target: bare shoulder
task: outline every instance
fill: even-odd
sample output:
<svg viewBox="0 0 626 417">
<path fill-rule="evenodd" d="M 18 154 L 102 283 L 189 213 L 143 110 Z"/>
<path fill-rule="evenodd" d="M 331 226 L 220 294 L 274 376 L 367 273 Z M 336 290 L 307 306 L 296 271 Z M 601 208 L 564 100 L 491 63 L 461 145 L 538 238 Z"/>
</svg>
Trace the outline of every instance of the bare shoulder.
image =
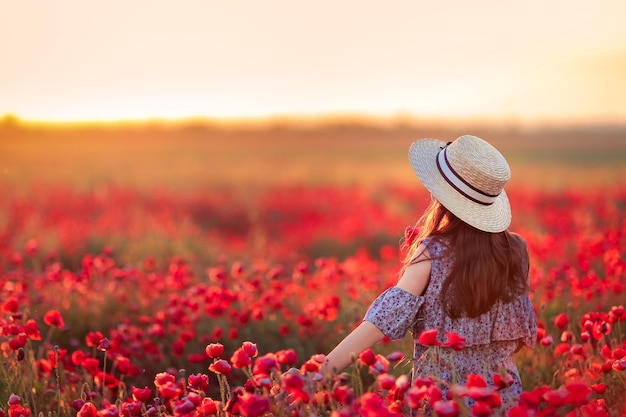
<svg viewBox="0 0 626 417">
<path fill-rule="evenodd" d="M 414 295 L 422 295 L 427 287 L 430 277 L 432 262 L 426 246 L 422 244 L 417 248 L 416 256 L 410 265 L 407 266 L 399 280 L 396 286 Z"/>
<path fill-rule="evenodd" d="M 425 244 L 421 243 L 417 248 L 414 259 L 413 258 L 412 264 L 414 264 L 422 262 L 430 262 L 431 257 L 427 247 Z"/>
</svg>

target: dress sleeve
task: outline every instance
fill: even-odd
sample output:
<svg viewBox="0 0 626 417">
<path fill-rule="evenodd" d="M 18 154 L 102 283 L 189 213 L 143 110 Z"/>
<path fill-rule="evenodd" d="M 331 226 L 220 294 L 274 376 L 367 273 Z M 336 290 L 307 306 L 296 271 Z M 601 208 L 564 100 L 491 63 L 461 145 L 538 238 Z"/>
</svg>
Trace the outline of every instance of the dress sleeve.
<svg viewBox="0 0 626 417">
<path fill-rule="evenodd" d="M 365 315 L 364 320 L 372 323 L 386 336 L 394 340 L 401 339 L 405 336 L 406 332 L 415 324 L 418 312 L 424 301 L 423 297 L 412 294 L 398 287 L 395 286 L 388 289 L 381 294 L 373 301 Z"/>
</svg>

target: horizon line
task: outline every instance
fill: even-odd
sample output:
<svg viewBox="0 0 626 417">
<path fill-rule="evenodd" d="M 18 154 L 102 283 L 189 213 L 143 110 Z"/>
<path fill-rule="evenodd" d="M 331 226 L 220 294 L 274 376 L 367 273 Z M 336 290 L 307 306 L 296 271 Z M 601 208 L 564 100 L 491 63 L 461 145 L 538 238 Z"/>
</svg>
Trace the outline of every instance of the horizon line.
<svg viewBox="0 0 626 417">
<path fill-rule="evenodd" d="M 469 125 L 494 128 L 527 128 L 531 129 L 552 128 L 626 128 L 626 120 L 610 119 L 601 120 L 574 118 L 546 118 L 530 120 L 516 117 L 462 116 L 421 116 L 405 112 L 400 112 L 393 114 L 375 114 L 364 112 L 293 113 L 240 116 L 225 116 L 193 115 L 178 117 L 169 117 L 159 116 L 140 118 L 69 119 L 60 120 L 27 118 L 8 112 L 0 116 L 0 126 L 70 127 L 135 126 L 178 126 L 203 125 L 207 127 L 248 127 L 252 128 L 291 127 L 322 127 L 340 124 L 363 125 L 374 127 L 395 127 L 399 126 L 416 127 L 444 127 L 447 123 L 451 128 L 460 125 Z"/>
</svg>

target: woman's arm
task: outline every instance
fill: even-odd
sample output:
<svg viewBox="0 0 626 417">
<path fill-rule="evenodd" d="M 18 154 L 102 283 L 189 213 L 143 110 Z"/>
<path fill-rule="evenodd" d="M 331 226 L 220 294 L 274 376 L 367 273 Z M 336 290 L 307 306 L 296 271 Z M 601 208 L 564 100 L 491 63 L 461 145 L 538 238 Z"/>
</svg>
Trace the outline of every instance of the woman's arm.
<svg viewBox="0 0 626 417">
<path fill-rule="evenodd" d="M 363 321 L 334 348 L 326 357 L 325 368 L 323 373 L 332 372 L 340 372 L 351 363 L 352 358 L 384 338 L 384 334 L 373 324 L 367 321 Z"/>
<path fill-rule="evenodd" d="M 340 372 L 351 363 L 352 358 L 381 340 L 386 336 L 382 331 L 372 323 L 368 321 L 363 321 L 349 334 L 327 355 L 323 373 L 332 372 Z M 420 245 L 418 252 L 417 262 L 408 266 L 396 286 L 414 295 L 421 295 L 427 286 L 430 277 L 431 263 L 429 256 L 424 247 Z"/>
</svg>

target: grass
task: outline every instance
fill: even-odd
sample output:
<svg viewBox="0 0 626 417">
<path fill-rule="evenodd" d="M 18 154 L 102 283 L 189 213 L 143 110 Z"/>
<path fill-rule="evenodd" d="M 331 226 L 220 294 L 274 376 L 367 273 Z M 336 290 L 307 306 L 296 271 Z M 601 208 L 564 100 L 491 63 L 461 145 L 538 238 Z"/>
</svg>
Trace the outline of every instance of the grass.
<svg viewBox="0 0 626 417">
<path fill-rule="evenodd" d="M 175 255 L 184 256 L 194 271 L 193 285 L 206 282 L 206 267 L 215 264 L 220 251 L 203 238 L 219 222 L 224 235 L 249 234 L 244 250 L 234 252 L 246 258 L 272 240 L 285 246 L 286 235 L 258 227 L 272 217 L 289 216 L 294 213 L 254 207 L 259 200 L 245 195 L 259 188 L 289 184 L 289 194 L 277 190 L 276 202 L 287 201 L 299 210 L 308 207 L 295 185 L 350 185 L 371 188 L 372 202 L 388 204 L 397 213 L 411 213 L 407 200 L 394 198 L 392 188 L 374 188 L 385 183 L 418 185 L 405 156 L 411 140 L 422 137 L 454 138 L 463 132 L 459 129 L 422 129 L 402 127 L 324 126 L 316 128 L 288 127 L 243 128 L 132 126 L 45 127 L 0 125 L 0 188 L 0 203 L 0 207 L 17 207 L 16 213 L 28 213 L 21 224 L 0 208 L 0 230 L 7 231 L 5 251 L 20 250 L 31 236 L 40 240 L 42 257 L 46 248 L 58 248 L 60 239 L 56 228 L 64 224 L 64 231 L 80 238 L 72 257 L 60 257 L 65 268 L 80 272 L 82 255 L 101 252 L 103 245 L 112 244 L 119 266 L 141 269 L 141 259 L 155 254 L 160 281 L 173 292 L 138 286 L 142 279 L 112 280 L 110 274 L 97 275 L 66 288 L 63 281 L 44 280 L 46 287 L 30 286 L 32 300 L 50 296 L 51 302 L 31 304 L 32 314 L 38 319 L 50 305 L 62 309 L 72 333 L 55 334 L 55 341 L 66 347 L 92 330 L 110 331 L 129 317 L 153 314 L 156 321 L 174 293 L 190 298 L 169 280 L 167 259 Z M 599 235 L 605 245 L 620 229 L 624 200 L 601 193 L 555 193 L 556 199 L 540 191 L 526 197 L 521 188 L 571 188 L 620 185 L 625 177 L 626 143 L 623 131 L 512 131 L 483 129 L 474 132 L 492 141 L 510 160 L 519 216 L 514 219 L 534 244 L 538 283 L 558 289 L 560 298 L 546 304 L 537 301 L 540 315 L 557 344 L 559 333 L 551 323 L 556 313 L 564 311 L 575 321 L 589 309 L 605 311 L 611 305 L 622 302 L 619 294 L 605 292 L 588 301 L 567 289 L 578 281 L 551 274 L 565 271 L 564 264 L 575 265 Z M 327 351 L 363 313 L 365 302 L 348 298 L 349 291 L 340 287 L 342 307 L 337 321 L 317 323 L 315 336 L 294 334 L 284 337 L 277 330 L 280 323 L 294 323 L 294 316 L 276 316 L 240 328 L 239 340 L 228 340 L 230 353 L 242 339 L 258 342 L 263 352 L 293 346 L 305 358 L 309 353 Z M 555 359 L 552 345 L 517 357 L 526 387 L 560 380 L 574 366 L 582 366 L 580 361 L 570 362 L 567 355 Z M 400 236 L 372 234 L 368 239 L 359 236 L 348 242 L 321 237 L 302 248 L 288 247 L 290 254 L 277 257 L 283 264 L 296 261 L 294 252 L 313 258 L 331 254 L 343 260 L 359 247 L 371 245 L 372 253 L 384 243 L 397 244 Z M 32 409 L 36 415 L 48 406 L 53 416 L 61 406 L 53 403 L 58 391 L 47 389 L 16 366 L 0 379 L 0 393 L 4 401 L 14 391 L 39 408 Z M 158 362 L 148 355 L 136 359 L 151 374 L 169 368 L 194 370 L 185 358 L 172 356 L 171 347 L 178 335 L 173 333 L 158 341 L 167 357 Z M 623 376 L 618 380 L 605 380 L 609 386 L 605 399 L 614 410 L 622 409 Z M 229 314 L 216 318 L 205 318 L 196 328 L 198 335 L 209 335 L 217 325 L 226 329 L 232 325 Z M 319 206 L 318 211 L 330 210 L 336 220 L 339 207 L 359 198 L 337 199 L 331 194 L 308 194 L 311 200 L 328 199 L 339 203 Z M 360 288 L 367 277 L 377 289 L 384 272 L 351 273 Z M 64 392 L 64 410 L 69 410 L 68 401 L 81 396 L 81 383 Z M 326 284 L 295 293 L 294 304 L 306 304 L 300 295 L 326 291 Z M 377 212 L 355 204 L 355 217 L 363 221 L 376 220 L 363 214 Z M 238 197 L 222 200 L 222 194 L 210 192 L 216 188 L 227 188 Z M 27 259 L 28 277 L 39 277 L 41 270 Z M 204 338 L 187 346 L 187 352 L 202 352 Z M 545 244 L 541 237 L 559 234 L 559 245 Z M 241 311 L 250 299 L 243 297 L 228 311 Z M 66 386 L 52 374 L 46 380 L 49 387 Z M 601 359 L 590 346 L 588 368 Z M 32 184 L 59 185 L 71 191 L 60 192 Z M 623 323 L 612 330 L 619 335 L 612 344 L 623 341 Z M 404 352 L 411 352 L 412 339 L 408 336 L 401 343 Z M 232 290 L 243 294 L 251 288 L 232 284 Z M 398 343 L 376 348 L 386 352 L 398 349 Z M 591 269 L 604 265 L 605 259 L 600 253 Z M 220 203 L 199 196 L 204 189 Z M 314 283 L 324 275 L 310 275 L 306 282 Z M 95 388 L 92 375 L 80 376 Z M 42 220 L 46 217 L 60 219 L 51 225 Z M 390 234 L 402 231 L 385 223 Z M 31 208 L 51 206 L 51 210 L 38 212 Z M 88 222 L 73 222 L 79 217 L 89 217 Z M 598 223 L 588 221 L 597 211 Z M 608 204 L 593 205 L 597 199 Z M 598 289 L 607 288 L 598 280 Z"/>
<path fill-rule="evenodd" d="M 419 138 L 430 137 L 451 140 L 469 131 L 490 141 L 508 158 L 513 174 L 511 183 L 517 186 L 561 188 L 619 183 L 626 173 L 626 129 L 587 130 L 507 130 L 495 128 L 376 126 L 354 124 L 322 125 L 315 127 L 291 126 L 231 127 L 227 128 L 208 125 L 188 125 L 174 126 L 145 124 L 134 126 L 116 125 L 72 126 L 0 125 L 0 183 L 18 190 L 29 183 L 63 184 L 82 189 L 114 184 L 143 189 L 166 187 L 179 190 L 220 187 L 235 187 L 247 190 L 268 186 L 292 184 L 356 184 L 376 186 L 385 183 L 413 183 L 415 179 L 406 158 L 409 143 Z"/>
</svg>

